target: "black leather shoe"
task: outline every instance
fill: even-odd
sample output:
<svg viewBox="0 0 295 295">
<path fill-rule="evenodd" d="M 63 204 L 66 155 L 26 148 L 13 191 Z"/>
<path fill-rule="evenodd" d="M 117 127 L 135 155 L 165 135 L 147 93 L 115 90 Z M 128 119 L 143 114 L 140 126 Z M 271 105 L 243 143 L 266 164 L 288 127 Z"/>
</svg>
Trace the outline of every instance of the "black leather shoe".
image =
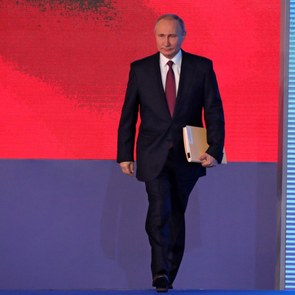
<svg viewBox="0 0 295 295">
<path fill-rule="evenodd" d="M 158 275 L 154 277 L 153 282 L 153 286 L 156 287 L 156 291 L 159 292 L 167 292 L 169 287 L 169 281 L 167 275 Z"/>
</svg>

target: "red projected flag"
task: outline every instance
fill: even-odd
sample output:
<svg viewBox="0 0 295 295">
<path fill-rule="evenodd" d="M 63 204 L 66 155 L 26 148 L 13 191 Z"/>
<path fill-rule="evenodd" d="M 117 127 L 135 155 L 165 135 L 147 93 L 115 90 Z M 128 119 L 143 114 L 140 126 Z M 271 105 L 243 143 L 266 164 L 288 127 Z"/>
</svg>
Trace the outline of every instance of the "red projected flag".
<svg viewBox="0 0 295 295">
<path fill-rule="evenodd" d="M 179 14 L 186 22 L 188 32 L 183 49 L 213 59 L 225 110 L 226 120 L 226 148 L 229 161 L 277 161 L 278 91 L 279 57 L 279 2 L 274 0 L 264 2 L 223 0 L 207 1 L 184 1 L 129 0 L 112 2 L 108 1 L 93 2 L 87 1 L 54 1 L 44 0 L 37 1 L 23 0 L 17 1 L 1 0 L 0 8 L 0 158 L 96 159 L 114 159 L 116 155 L 116 140 L 118 123 L 131 61 L 154 53 L 156 49 L 153 33 L 154 22 L 160 14 L 170 12 Z"/>
</svg>

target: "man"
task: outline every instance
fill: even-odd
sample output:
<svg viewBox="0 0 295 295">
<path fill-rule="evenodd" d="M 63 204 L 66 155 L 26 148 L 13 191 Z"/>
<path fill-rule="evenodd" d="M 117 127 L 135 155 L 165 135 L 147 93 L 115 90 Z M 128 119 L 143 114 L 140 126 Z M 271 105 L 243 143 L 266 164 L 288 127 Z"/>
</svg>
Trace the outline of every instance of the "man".
<svg viewBox="0 0 295 295">
<path fill-rule="evenodd" d="M 206 174 L 206 168 L 214 166 L 222 161 L 224 140 L 224 117 L 222 104 L 212 63 L 209 59 L 187 53 L 180 48 L 186 36 L 184 21 L 176 15 L 166 14 L 158 18 L 154 29 L 158 53 L 132 63 L 118 131 L 118 151 L 117 160 L 123 172 L 128 175 L 133 175 L 135 170 L 133 156 L 138 112 L 141 120 L 136 147 L 137 166 L 136 175 L 139 180 L 145 182 L 149 204 L 146 222 L 146 229 L 151 247 L 151 267 L 153 279 L 153 285 L 158 292 L 166 292 L 172 285 L 183 257 L 185 240 L 185 221 L 184 217 L 189 195 L 198 179 Z M 203 113 L 207 131 L 208 149 L 200 158 L 201 163 L 190 163 L 186 160 L 183 143 L 182 128 L 187 125 L 198 126 L 202 127 L 202 115 Z"/>
</svg>

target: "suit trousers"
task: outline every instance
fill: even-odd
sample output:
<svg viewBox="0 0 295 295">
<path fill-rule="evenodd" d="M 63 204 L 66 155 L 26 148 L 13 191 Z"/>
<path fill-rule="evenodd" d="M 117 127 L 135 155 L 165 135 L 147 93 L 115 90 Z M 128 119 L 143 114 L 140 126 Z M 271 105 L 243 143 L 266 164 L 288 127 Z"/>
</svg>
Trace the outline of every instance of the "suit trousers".
<svg viewBox="0 0 295 295">
<path fill-rule="evenodd" d="M 179 173 L 178 166 L 179 164 L 173 148 L 171 148 L 165 164 L 160 174 L 154 179 L 145 183 L 149 203 L 145 226 L 151 247 L 151 268 L 153 277 L 164 274 L 168 276 L 170 284 L 172 284 L 178 271 L 183 256 L 185 245 L 185 212 L 190 194 L 198 179 L 198 175 L 187 175 Z"/>
</svg>

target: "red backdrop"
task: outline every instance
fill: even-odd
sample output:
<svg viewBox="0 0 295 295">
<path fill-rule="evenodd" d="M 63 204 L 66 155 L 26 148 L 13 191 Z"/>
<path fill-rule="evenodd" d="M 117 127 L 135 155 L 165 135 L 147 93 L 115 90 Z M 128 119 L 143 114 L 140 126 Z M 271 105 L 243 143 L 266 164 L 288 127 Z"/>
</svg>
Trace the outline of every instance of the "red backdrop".
<svg viewBox="0 0 295 295">
<path fill-rule="evenodd" d="M 18 0 L 0 0 L 0 158 L 96 159 L 114 159 L 116 155 L 116 139 L 118 122 L 128 76 L 130 62 L 146 55 L 153 54 L 156 50 L 153 33 L 154 21 L 160 14 L 170 12 L 179 14 L 185 21 L 188 33 L 183 48 L 193 53 L 207 56 L 213 60 L 224 104 L 226 119 L 226 148 L 229 161 L 277 162 L 278 97 L 279 71 L 279 20 L 280 12 L 279 1 L 235 0 L 214 0 L 210 1 L 196 0 L 187 1 L 127 0 L 108 1 L 48 0 Z"/>
</svg>

